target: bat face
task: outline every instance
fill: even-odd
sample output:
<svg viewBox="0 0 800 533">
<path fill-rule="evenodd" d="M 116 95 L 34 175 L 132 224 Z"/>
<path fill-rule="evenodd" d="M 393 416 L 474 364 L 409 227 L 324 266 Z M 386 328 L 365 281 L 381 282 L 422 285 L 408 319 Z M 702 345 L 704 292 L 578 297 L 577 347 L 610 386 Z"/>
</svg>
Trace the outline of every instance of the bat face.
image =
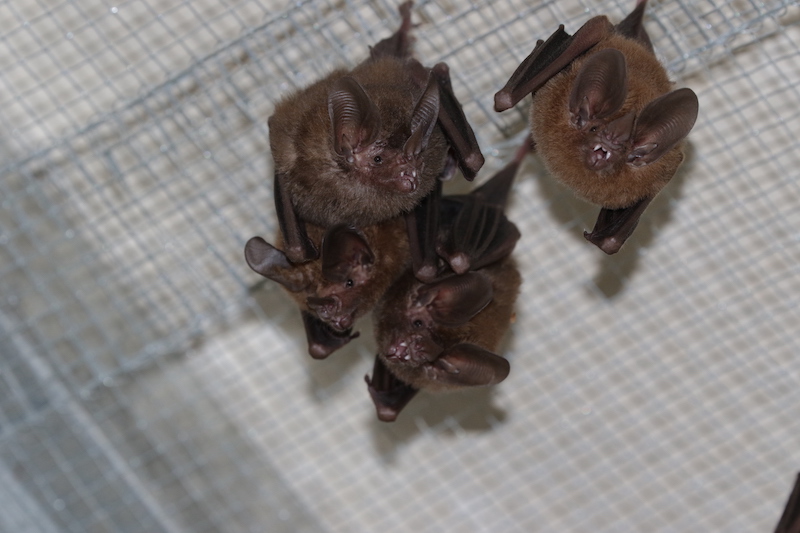
<svg viewBox="0 0 800 533">
<path fill-rule="evenodd" d="M 270 136 L 276 172 L 285 176 L 284 183 L 297 214 L 304 220 L 325 227 L 344 223 L 362 226 L 374 224 L 413 208 L 433 187 L 435 180 L 443 172 L 448 144 L 436 123 L 439 107 L 439 91 L 434 79 L 425 75 L 420 84 L 409 74 L 410 62 L 392 58 L 383 58 L 362 65 L 346 75 L 339 71 L 310 90 L 278 105 L 270 121 Z"/>
<path fill-rule="evenodd" d="M 376 338 L 382 363 L 390 373 L 415 389 L 423 388 L 434 391 L 446 390 L 499 383 L 508 375 L 509 367 L 507 360 L 493 353 L 509 326 L 520 282 L 519 274 L 510 259 L 506 259 L 480 270 L 452 276 L 430 284 L 421 283 L 409 273 L 401 277 L 388 291 L 375 310 Z"/>
<path fill-rule="evenodd" d="M 532 142 L 549 172 L 583 199 L 603 207 L 593 231 L 584 233 L 586 238 L 609 254 L 616 253 L 635 228 L 644 209 L 673 176 L 683 159 L 682 142 L 695 123 L 698 111 L 697 96 L 689 89 L 672 90 L 665 70 L 654 55 L 651 42 L 642 24 L 646 0 L 638 0 L 636 7 L 622 22 L 614 26 L 603 16 L 592 18 L 571 37 L 561 27 L 546 41 L 541 41 L 514 73 L 504 88 L 495 95 L 495 110 L 501 111 L 511 107 L 527 94 L 533 94 L 530 117 Z"/>
<path fill-rule="evenodd" d="M 568 186 L 579 196 L 592 203 L 611 209 L 628 207 L 642 198 L 655 196 L 673 176 L 682 159 L 682 140 L 694 124 L 697 112 L 697 98 L 691 90 L 685 89 L 669 92 L 671 85 L 665 71 L 652 53 L 643 44 L 613 33 L 551 80 L 534 95 L 531 111 L 531 135 L 538 153 L 553 176 Z"/>
<path fill-rule="evenodd" d="M 301 264 L 292 264 L 282 251 L 258 237 L 252 238 L 245 246 L 245 256 L 249 266 L 256 272 L 281 284 L 300 309 L 308 335 L 310 354 L 316 358 L 325 357 L 352 339 L 351 330 L 356 320 L 371 310 L 389 285 L 407 267 L 409 254 L 404 221 L 399 217 L 386 222 L 360 230 L 347 226 L 337 226 L 327 231 L 312 225 L 310 233 L 316 237 L 322 252 L 319 259 Z"/>
</svg>

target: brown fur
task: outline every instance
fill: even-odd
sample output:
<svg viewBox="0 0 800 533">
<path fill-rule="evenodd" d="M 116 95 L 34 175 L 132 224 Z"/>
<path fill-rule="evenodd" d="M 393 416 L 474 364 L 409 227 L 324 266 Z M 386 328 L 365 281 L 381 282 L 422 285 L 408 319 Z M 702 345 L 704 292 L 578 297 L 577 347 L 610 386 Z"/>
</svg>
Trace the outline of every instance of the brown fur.
<svg viewBox="0 0 800 533">
<path fill-rule="evenodd" d="M 424 167 L 417 189 L 410 194 L 391 191 L 372 182 L 366 183 L 354 178 L 334 151 L 331 122 L 327 104 L 328 93 L 336 80 L 348 75 L 357 80 L 379 109 L 381 122 L 381 139 L 394 135 L 400 147 L 410 132 L 409 121 L 416 102 L 425 89 L 411 74 L 411 60 L 384 56 L 363 63 L 351 71 L 338 69 L 322 80 L 283 99 L 277 106 L 269 122 L 271 147 L 276 172 L 286 175 L 285 186 L 299 216 L 305 220 L 324 227 L 330 227 L 340 223 L 362 226 L 371 225 L 410 210 L 432 190 L 436 179 L 443 171 L 448 145 L 440 127 L 436 126 L 424 155 Z"/>
<path fill-rule="evenodd" d="M 463 343 L 473 344 L 495 353 L 512 322 L 515 304 L 522 278 L 511 256 L 478 271 L 490 279 L 493 289 L 493 300 L 466 324 L 455 327 L 434 326 L 428 335 L 444 348 Z M 404 335 L 410 335 L 410 326 L 407 312 L 423 284 L 407 271 L 395 284 L 390 287 L 374 312 L 379 355 L 388 369 L 400 380 L 416 388 L 437 391 L 451 390 L 459 387 L 428 379 L 422 366 L 413 361 L 400 361 L 384 357 L 389 345 Z"/>
<path fill-rule="evenodd" d="M 577 156 L 586 142 L 584 134 L 570 124 L 569 97 L 574 80 L 587 58 L 605 48 L 613 48 L 622 52 L 626 59 L 628 78 L 628 94 L 622 108 L 608 120 L 609 122 L 634 110 L 638 114 L 649 102 L 671 90 L 671 83 L 664 68 L 651 52 L 639 42 L 617 34 L 611 34 L 543 86 L 534 96 L 531 111 L 531 133 L 538 153 L 551 174 L 574 191 L 576 195 L 592 203 L 611 209 L 626 207 L 643 198 L 655 196 L 670 180 L 683 159 L 681 142 L 656 161 L 645 166 L 635 167 L 621 160 L 615 165 L 599 172 L 586 167 L 581 157 Z"/>
</svg>

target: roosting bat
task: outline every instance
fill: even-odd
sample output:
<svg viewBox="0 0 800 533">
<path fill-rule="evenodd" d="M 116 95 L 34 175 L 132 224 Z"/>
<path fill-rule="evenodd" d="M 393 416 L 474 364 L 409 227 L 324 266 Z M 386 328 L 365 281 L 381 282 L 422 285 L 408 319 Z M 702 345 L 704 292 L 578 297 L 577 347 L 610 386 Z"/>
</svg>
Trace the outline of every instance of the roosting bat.
<svg viewBox="0 0 800 533">
<path fill-rule="evenodd" d="M 355 320 L 370 311 L 389 286 L 410 265 L 410 255 L 403 217 L 396 217 L 378 224 L 366 227 L 362 230 L 342 225 L 325 230 L 319 226 L 308 225 L 309 236 L 314 244 L 322 250 L 319 259 L 300 264 L 291 263 L 284 252 L 259 237 L 252 237 L 245 246 L 245 259 L 252 270 L 281 284 L 300 309 L 307 337 L 309 354 L 316 359 L 324 358 L 357 336 L 351 332 Z M 277 245 L 281 247 L 282 241 L 279 236 Z"/>
<path fill-rule="evenodd" d="M 418 390 L 440 391 L 495 384 L 505 380 L 510 370 L 509 361 L 495 353 L 503 336 L 510 325 L 521 279 L 511 256 L 476 271 L 453 275 L 431 284 L 423 284 L 409 271 L 390 287 L 374 312 L 378 350 L 371 378 L 367 376 L 366 381 L 380 421 L 393 421 Z"/>
<path fill-rule="evenodd" d="M 369 58 L 351 70 L 339 69 L 314 84 L 287 97 L 277 104 L 269 123 L 270 144 L 275 166 L 274 186 L 277 214 L 286 244 L 286 255 L 291 262 L 298 263 L 313 259 L 318 253 L 306 231 L 306 222 L 329 228 L 342 224 L 365 227 L 410 211 L 434 188 L 438 177 L 451 175 L 456 162 L 467 179 L 472 179 L 484 162 L 473 133 L 451 89 L 448 66 L 441 62 L 429 70 L 410 56 L 411 1 L 399 7 L 402 22 L 397 32 L 372 48 Z"/>
<path fill-rule="evenodd" d="M 666 71 L 656 58 L 649 37 L 641 23 L 647 0 L 639 0 L 634 11 L 614 27 L 604 15 L 592 18 L 571 37 L 562 26 L 546 41 L 540 41 L 495 97 L 495 111 L 504 111 L 532 92 L 531 123 L 532 141 L 550 173 L 584 199 L 602 207 L 593 231 L 584 233 L 585 238 L 609 254 L 616 253 L 634 230 L 644 209 L 672 177 L 683 159 L 682 142 L 693 126 L 698 112 L 698 102 L 694 91 L 684 88 L 672 91 Z"/>
<path fill-rule="evenodd" d="M 437 391 L 500 383 L 509 373 L 509 361 L 494 353 L 510 324 L 521 278 L 510 255 L 519 237 L 518 229 L 504 217 L 503 210 L 511 184 L 525 150 L 521 150 L 513 161 L 486 183 L 468 195 L 442 198 L 441 216 L 445 219 L 437 247 L 445 259 L 436 270 L 436 281 L 423 283 L 409 270 L 388 289 L 373 313 L 378 350 L 371 378 L 365 377 L 379 420 L 392 422 L 420 388 Z"/>
</svg>

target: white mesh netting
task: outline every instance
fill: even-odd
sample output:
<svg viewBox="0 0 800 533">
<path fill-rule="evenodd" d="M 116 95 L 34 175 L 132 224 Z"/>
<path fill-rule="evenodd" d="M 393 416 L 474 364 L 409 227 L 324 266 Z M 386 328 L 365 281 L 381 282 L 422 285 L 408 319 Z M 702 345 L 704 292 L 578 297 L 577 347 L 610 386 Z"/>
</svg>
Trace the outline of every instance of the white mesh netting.
<svg viewBox="0 0 800 533">
<path fill-rule="evenodd" d="M 605 256 L 581 237 L 598 212 L 555 183 L 530 155 L 515 184 L 509 215 L 523 233 L 515 253 L 525 279 L 514 325 L 504 344 L 512 375 L 495 388 L 441 396 L 420 393 L 393 424 L 378 423 L 362 377 L 371 369 L 375 349 L 368 320 L 359 324 L 361 337 L 323 362 L 308 357 L 299 314 L 275 283 L 261 283 L 242 260 L 246 239 L 275 232 L 267 119 L 281 96 L 338 66 L 355 64 L 399 23 L 394 1 L 130 0 L 114 3 L 71 0 L 0 1 L 0 530 L 19 532 L 384 531 L 772 531 L 800 466 L 800 143 L 800 10 L 794 1 L 651 0 L 645 22 L 657 52 L 679 86 L 691 86 L 699 96 L 700 113 L 680 172 L 650 206 L 634 236 L 619 255 Z M 525 134 L 527 104 L 497 115 L 491 99 L 523 57 L 562 22 L 571 33 L 595 13 L 620 21 L 634 1 L 439 0 L 415 5 L 415 53 L 426 65 L 445 60 L 488 161 L 478 182 L 507 162 Z"/>
</svg>

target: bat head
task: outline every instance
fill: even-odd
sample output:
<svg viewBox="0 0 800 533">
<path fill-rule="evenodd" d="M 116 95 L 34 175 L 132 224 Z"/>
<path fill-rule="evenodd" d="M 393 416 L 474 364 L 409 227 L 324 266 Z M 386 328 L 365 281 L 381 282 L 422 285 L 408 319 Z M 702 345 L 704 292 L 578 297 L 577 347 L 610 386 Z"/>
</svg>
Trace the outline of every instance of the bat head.
<svg viewBox="0 0 800 533">
<path fill-rule="evenodd" d="M 307 306 L 323 321 L 339 332 L 349 330 L 360 313 L 364 300 L 364 294 L 373 278 L 375 257 L 363 234 L 354 228 L 344 225 L 338 225 L 327 231 L 322 242 L 321 265 L 321 279 L 315 294 L 306 298 Z"/>
<path fill-rule="evenodd" d="M 694 125 L 698 111 L 697 96 L 689 88 L 673 91 L 651 101 L 637 115 L 636 110 L 631 110 L 619 116 L 627 96 L 627 73 L 625 56 L 619 50 L 608 48 L 595 53 L 586 60 L 574 81 L 569 100 L 570 123 L 584 135 L 581 151 L 584 164 L 589 170 L 602 171 L 626 163 L 636 167 L 647 165 L 655 161 L 670 150 L 686 136 Z"/>
<path fill-rule="evenodd" d="M 332 127 L 332 147 L 338 162 L 354 175 L 359 181 L 384 189 L 389 193 L 408 194 L 417 190 L 424 168 L 423 152 L 427 147 L 437 119 L 439 107 L 439 89 L 434 77 L 430 76 L 425 90 L 416 103 L 409 121 L 393 131 L 386 131 L 388 126 L 381 121 L 381 111 L 357 80 L 346 75 L 335 82 L 328 96 L 328 109 Z"/>
<path fill-rule="evenodd" d="M 470 272 L 465 274 L 452 276 L 431 284 L 421 284 L 410 275 L 403 278 L 389 291 L 382 307 L 378 313 L 378 342 L 380 351 L 389 363 L 417 367 L 433 364 L 446 348 L 444 329 L 459 327 L 467 323 L 493 299 L 492 285 L 488 278 L 477 272 Z"/>
<path fill-rule="evenodd" d="M 322 254 L 319 260 L 301 264 L 292 264 L 283 251 L 279 250 L 259 237 L 252 238 L 245 246 L 245 258 L 252 270 L 280 284 L 313 315 L 337 333 L 348 333 L 354 322 L 362 313 L 365 301 L 364 294 L 369 288 L 373 273 L 374 256 L 363 235 L 352 227 L 341 225 L 327 230 L 322 241 Z"/>
</svg>

